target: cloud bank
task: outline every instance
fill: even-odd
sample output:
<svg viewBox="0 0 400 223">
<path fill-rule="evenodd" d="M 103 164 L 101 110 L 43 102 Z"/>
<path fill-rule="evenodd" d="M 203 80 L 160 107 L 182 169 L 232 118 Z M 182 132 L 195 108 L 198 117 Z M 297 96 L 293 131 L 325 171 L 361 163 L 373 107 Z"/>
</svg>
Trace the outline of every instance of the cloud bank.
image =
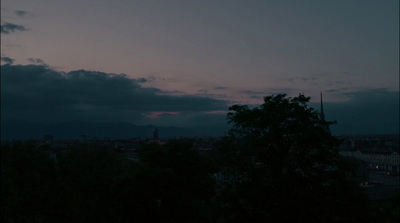
<svg viewBox="0 0 400 223">
<path fill-rule="evenodd" d="M 2 25 L 1 26 L 1 34 L 8 34 L 18 31 L 26 31 L 29 29 L 22 25 L 19 25 L 11 23 L 6 23 Z"/>
<path fill-rule="evenodd" d="M 2 90 L 1 94 L 2 104 L 2 121 L 11 122 L 23 121 L 37 123 L 55 123 L 73 121 L 116 122 L 129 122 L 137 124 L 157 124 L 181 126 L 189 126 L 198 120 L 197 116 L 217 116 L 206 112 L 218 110 L 227 110 L 227 102 L 206 97 L 191 95 L 176 96 L 168 95 L 156 88 L 145 88 L 140 85 L 147 81 L 143 78 L 133 79 L 123 74 L 114 74 L 95 71 L 79 70 L 68 72 L 59 72 L 44 64 L 26 65 L 18 65 L 6 64 L 1 66 L 2 78 Z M 166 117 L 162 115 L 153 116 L 148 114 L 171 114 Z M 208 125 L 204 121 L 201 125 Z M 220 118 L 225 122 L 224 116 Z"/>
<path fill-rule="evenodd" d="M 205 128 L 212 129 L 227 129 L 226 114 L 229 102 L 223 99 L 218 99 L 207 94 L 190 95 L 169 93 L 154 87 L 143 87 L 144 83 L 152 82 L 144 78 L 132 79 L 123 74 L 116 74 L 85 70 L 79 70 L 68 72 L 60 72 L 45 64 L 39 59 L 30 59 L 36 64 L 26 65 L 12 65 L 12 58 L 2 57 L 2 61 L 7 63 L 1 66 L 1 123 L 37 123 L 46 124 L 72 122 L 89 122 L 104 123 L 127 122 L 139 125 L 149 125 Z M 335 120 L 339 123 L 331 127 L 333 134 L 399 134 L 399 92 L 388 89 L 367 89 L 350 91 L 349 89 L 335 89 L 329 93 L 349 100 L 342 102 L 324 102 L 326 120 Z M 261 105 L 263 96 L 277 93 L 279 89 L 268 89 L 264 92 L 249 90 L 243 90 L 240 94 L 250 97 L 256 97 Z M 313 108 L 319 109 L 320 103 L 309 103 Z M 279 93 L 289 92 L 293 89 L 280 89 Z M 221 90 L 225 89 L 217 86 Z"/>
<path fill-rule="evenodd" d="M 9 57 L 1 57 L 1 61 L 7 64 L 13 64 L 14 61 L 15 60 Z"/>
<path fill-rule="evenodd" d="M 15 10 L 14 13 L 19 17 L 29 17 L 33 15 L 29 12 L 24 10 Z"/>
</svg>

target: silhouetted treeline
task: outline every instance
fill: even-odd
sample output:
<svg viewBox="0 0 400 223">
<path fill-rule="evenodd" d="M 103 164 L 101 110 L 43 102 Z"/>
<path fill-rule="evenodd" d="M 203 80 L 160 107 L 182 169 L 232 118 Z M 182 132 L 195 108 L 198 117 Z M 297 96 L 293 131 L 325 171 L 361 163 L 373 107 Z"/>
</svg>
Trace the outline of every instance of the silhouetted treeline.
<svg viewBox="0 0 400 223">
<path fill-rule="evenodd" d="M 367 222 L 393 222 L 398 219 L 399 197 L 395 197 L 380 209 L 371 205 L 369 201 L 351 181 L 337 183 L 328 188 L 315 187 L 313 180 L 301 180 L 294 178 L 260 177 L 261 171 L 257 168 L 251 170 L 254 178 L 244 179 L 222 183 L 215 180 L 214 174 L 226 171 L 227 164 L 234 156 L 228 153 L 215 159 L 204 158 L 191 149 L 190 141 L 174 141 L 166 145 L 146 144 L 138 152 L 141 162 L 135 163 L 121 157 L 118 153 L 106 148 L 93 148 L 87 147 L 75 148 L 64 154 L 59 154 L 57 163 L 41 148 L 37 149 L 31 142 L 16 142 L 1 145 L 1 222 L 218 222 L 261 222 L 267 219 L 273 222 L 286 222 L 298 219 L 306 219 L 310 222 L 317 222 L 322 219 L 326 222 L 354 222 L 362 219 Z M 227 142 L 221 141 L 220 144 L 226 146 Z M 243 165 L 237 168 L 250 168 Z"/>
<path fill-rule="evenodd" d="M 374 205 L 362 192 L 354 175 L 355 166 L 343 160 L 333 148 L 340 142 L 328 132 L 330 123 L 321 119 L 316 111 L 307 107 L 308 98 L 301 96 L 288 99 L 284 94 L 265 98 L 261 106 L 253 108 L 237 105 L 231 107 L 227 119 L 234 125 L 228 136 L 221 139 L 215 146 L 215 153 L 210 157 L 201 156 L 193 149 L 192 140 L 173 140 L 165 144 L 144 142 L 137 152 L 139 162 L 130 161 L 111 149 L 98 147 L 84 146 L 71 149 L 67 152 L 57 154 L 56 159 L 48 154 L 49 148 L 44 147 L 38 148 L 31 142 L 15 142 L 2 144 L 1 153 L 1 222 L 192 222 L 213 222 L 217 223 L 246 222 L 399 222 L 399 195 L 384 204 Z"/>
<path fill-rule="evenodd" d="M 215 184 L 211 175 L 215 170 L 212 163 L 200 156 L 193 150 L 191 142 L 185 141 L 172 141 L 166 145 L 150 144 L 144 144 L 138 153 L 142 161 L 138 163 L 133 162 L 123 158 L 117 153 L 107 148 L 93 148 L 86 146 L 75 148 L 64 154 L 58 154 L 57 162 L 48 155 L 45 148 L 35 148 L 34 144 L 29 142 L 15 142 L 2 145 L 1 188 L 2 205 L 1 210 L 2 222 L 159 222 L 212 222 L 212 201 L 215 191 Z"/>
</svg>

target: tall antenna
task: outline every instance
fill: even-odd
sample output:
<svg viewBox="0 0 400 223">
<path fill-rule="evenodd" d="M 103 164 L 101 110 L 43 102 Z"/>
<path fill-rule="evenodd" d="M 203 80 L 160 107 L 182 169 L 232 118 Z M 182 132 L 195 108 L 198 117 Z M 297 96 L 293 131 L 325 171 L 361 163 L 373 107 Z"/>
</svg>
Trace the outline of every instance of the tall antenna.
<svg viewBox="0 0 400 223">
<path fill-rule="evenodd" d="M 320 101 L 321 99 L 320 106 L 321 106 L 320 113 L 320 117 L 322 121 L 325 121 L 325 119 L 323 107 L 322 92 L 320 94 L 320 99 L 321 97 Z"/>
</svg>

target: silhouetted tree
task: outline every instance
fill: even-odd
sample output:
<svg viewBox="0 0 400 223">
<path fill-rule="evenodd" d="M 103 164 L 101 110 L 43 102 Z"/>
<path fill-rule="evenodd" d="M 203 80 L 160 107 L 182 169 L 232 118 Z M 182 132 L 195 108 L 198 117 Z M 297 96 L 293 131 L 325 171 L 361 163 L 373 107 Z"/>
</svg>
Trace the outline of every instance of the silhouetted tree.
<svg viewBox="0 0 400 223">
<path fill-rule="evenodd" d="M 333 123 L 321 120 L 318 112 L 308 106 L 309 98 L 302 95 L 292 98 L 287 97 L 284 93 L 279 95 L 265 97 L 262 105 L 251 108 L 245 105 L 234 105 L 229 108 L 228 120 L 233 126 L 230 132 L 230 137 L 225 139 L 219 146 L 222 169 L 222 173 L 228 180 L 223 183 L 223 188 L 220 195 L 222 219 L 228 222 L 263 222 L 269 220 L 275 222 L 295 222 L 303 220 L 307 222 L 343 222 L 358 221 L 365 218 L 366 200 L 355 184 L 348 180 L 350 173 L 334 148 L 340 142 L 328 132 L 329 125 Z"/>
</svg>

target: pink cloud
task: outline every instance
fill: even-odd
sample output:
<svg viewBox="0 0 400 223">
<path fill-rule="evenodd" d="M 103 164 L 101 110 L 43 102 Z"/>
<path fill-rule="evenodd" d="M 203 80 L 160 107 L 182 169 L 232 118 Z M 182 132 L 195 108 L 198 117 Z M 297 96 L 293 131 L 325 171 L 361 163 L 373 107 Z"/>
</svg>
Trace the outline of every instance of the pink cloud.
<svg viewBox="0 0 400 223">
<path fill-rule="evenodd" d="M 151 112 L 145 113 L 144 116 L 148 118 L 153 119 L 160 118 L 160 116 L 165 114 L 174 115 L 180 114 L 180 112 L 176 112 L 160 111 L 153 111 Z"/>
</svg>

